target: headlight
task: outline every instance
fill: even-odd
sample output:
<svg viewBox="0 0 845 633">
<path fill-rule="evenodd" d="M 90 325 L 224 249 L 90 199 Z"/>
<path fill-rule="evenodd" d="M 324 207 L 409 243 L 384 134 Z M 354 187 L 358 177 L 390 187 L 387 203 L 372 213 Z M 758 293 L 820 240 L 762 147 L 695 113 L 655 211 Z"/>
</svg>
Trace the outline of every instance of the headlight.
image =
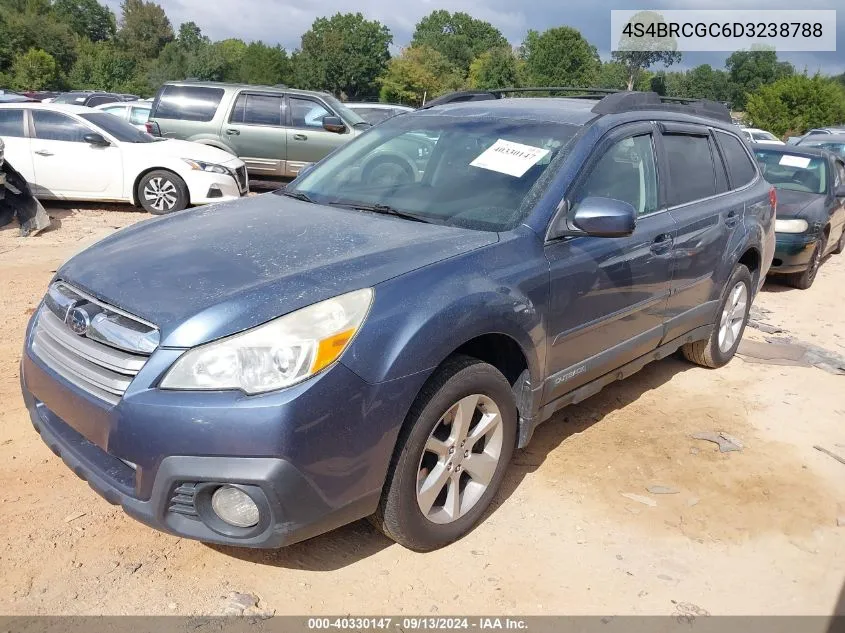
<svg viewBox="0 0 845 633">
<path fill-rule="evenodd" d="M 362 324 L 368 312 L 373 296 L 373 289 L 361 289 L 302 309 L 242 333 L 189 350 L 176 361 L 161 383 L 161 389 L 184 390 L 226 390 L 239 389 L 248 394 L 258 394 L 290 386 L 316 374 L 336 361 L 346 348 Z"/>
<path fill-rule="evenodd" d="M 803 219 L 777 219 L 775 223 L 775 231 L 778 233 L 791 233 L 795 234 L 799 233 L 803 233 L 807 231 L 809 227 L 809 225 L 807 221 Z"/>
<path fill-rule="evenodd" d="M 220 165 L 211 163 L 184 158 L 183 161 L 185 162 L 194 170 L 227 175 L 231 175 L 228 169 Z"/>
</svg>

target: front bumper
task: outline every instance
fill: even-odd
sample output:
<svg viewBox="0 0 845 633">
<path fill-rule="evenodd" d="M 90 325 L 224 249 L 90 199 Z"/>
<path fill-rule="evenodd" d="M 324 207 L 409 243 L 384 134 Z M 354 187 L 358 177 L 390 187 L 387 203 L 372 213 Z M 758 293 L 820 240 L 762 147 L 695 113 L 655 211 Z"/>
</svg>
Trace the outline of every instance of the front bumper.
<svg viewBox="0 0 845 633">
<path fill-rule="evenodd" d="M 237 182 L 236 176 L 231 174 L 220 174 L 196 171 L 192 171 L 184 177 L 188 188 L 192 205 L 198 205 L 237 200 L 249 192 L 248 183 L 241 185 Z"/>
<path fill-rule="evenodd" d="M 768 274 L 787 274 L 797 272 L 802 272 L 808 268 L 818 239 L 818 235 L 805 233 L 799 234 L 776 233 L 776 251 Z"/>
<path fill-rule="evenodd" d="M 160 376 L 174 358 L 175 350 L 159 349 L 114 407 L 68 383 L 31 353 L 28 343 L 21 362 L 21 386 L 31 420 L 47 445 L 94 490 L 111 503 L 121 505 L 130 516 L 157 529 L 188 538 L 237 546 L 273 548 L 298 542 L 371 514 L 376 508 L 401 423 L 426 375 L 418 375 L 372 386 L 340 363 L 313 379 L 277 393 L 250 397 L 234 392 L 167 392 L 145 385 L 150 376 Z M 262 510 L 262 520 L 254 530 L 223 529 L 204 519 L 199 491 L 210 483 L 240 485 L 252 491 Z"/>
</svg>

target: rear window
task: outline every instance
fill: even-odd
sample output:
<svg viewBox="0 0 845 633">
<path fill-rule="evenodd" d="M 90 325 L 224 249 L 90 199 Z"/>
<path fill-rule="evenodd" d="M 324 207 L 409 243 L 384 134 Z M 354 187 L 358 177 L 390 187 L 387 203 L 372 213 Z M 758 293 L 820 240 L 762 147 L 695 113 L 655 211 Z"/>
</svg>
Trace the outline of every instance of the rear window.
<svg viewBox="0 0 845 633">
<path fill-rule="evenodd" d="M 160 93 L 151 113 L 151 118 L 171 119 L 202 122 L 207 122 L 213 119 L 224 94 L 224 89 L 216 88 L 192 86 L 177 86 L 169 85 L 164 87 Z"/>
<path fill-rule="evenodd" d="M 717 132 L 717 136 L 727 167 L 732 188 L 736 189 L 744 186 L 751 182 L 756 176 L 756 170 L 752 161 L 740 140 L 732 135 L 720 132 Z"/>
<path fill-rule="evenodd" d="M 0 137 L 24 137 L 24 114 L 22 110 L 0 109 Z"/>
<path fill-rule="evenodd" d="M 670 205 L 674 206 L 710 197 L 716 194 L 716 176 L 708 137 L 679 134 L 669 134 L 662 137 L 669 164 Z"/>
<path fill-rule="evenodd" d="M 765 179 L 777 188 L 817 194 L 821 194 L 827 192 L 827 171 L 825 166 L 826 162 L 824 158 L 790 153 L 781 151 L 767 150 L 755 150 L 755 154 Z"/>
</svg>

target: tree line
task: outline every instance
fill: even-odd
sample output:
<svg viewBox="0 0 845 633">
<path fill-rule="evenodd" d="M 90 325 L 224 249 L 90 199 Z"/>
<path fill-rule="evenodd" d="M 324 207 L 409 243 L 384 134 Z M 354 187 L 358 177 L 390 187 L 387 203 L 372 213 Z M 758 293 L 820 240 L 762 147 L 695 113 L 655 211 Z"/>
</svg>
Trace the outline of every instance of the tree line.
<svg viewBox="0 0 845 633">
<path fill-rule="evenodd" d="M 830 77 L 799 72 L 790 64 L 779 60 L 774 50 L 739 51 L 728 57 L 724 70 L 704 64 L 683 72 L 669 69 L 682 59 L 679 53 L 640 51 L 614 53 L 610 60 L 602 61 L 597 50 L 576 28 L 562 26 L 540 31 L 530 30 L 519 47 L 513 47 L 495 26 L 464 13 L 436 10 L 418 21 L 410 43 L 395 57 L 390 54 L 393 37 L 388 27 L 357 12 L 317 18 L 290 55 L 282 46 L 231 38 L 212 42 L 193 21 L 181 24 L 176 31 L 161 6 L 150 0 L 123 0 L 119 18 L 97 0 L 0 0 L 0 86 L 24 90 L 96 89 L 150 96 L 164 81 L 188 78 L 326 90 L 348 100 L 378 99 L 414 105 L 452 90 L 536 86 L 564 86 L 651 90 L 670 97 L 707 98 L 728 103 L 756 124 L 780 135 L 800 133 L 810 127 L 845 123 L 845 75 Z"/>
</svg>

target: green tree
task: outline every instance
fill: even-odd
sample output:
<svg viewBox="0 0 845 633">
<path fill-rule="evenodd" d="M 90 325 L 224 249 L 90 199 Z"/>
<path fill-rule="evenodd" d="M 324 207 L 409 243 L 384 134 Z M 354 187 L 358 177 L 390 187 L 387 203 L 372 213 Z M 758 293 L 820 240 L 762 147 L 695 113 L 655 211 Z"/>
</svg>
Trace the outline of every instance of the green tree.
<svg viewBox="0 0 845 633">
<path fill-rule="evenodd" d="M 94 42 L 110 39 L 116 35 L 116 18 L 109 8 L 101 4 L 96 0 L 56 0 L 53 4 L 53 10 L 57 18 L 66 24 L 78 35 Z"/>
<path fill-rule="evenodd" d="M 790 133 L 802 133 L 811 128 L 837 124 L 845 120 L 845 90 L 838 82 L 817 74 L 811 77 L 803 74 L 784 77 L 769 85 L 762 86 L 755 92 L 748 95 L 746 109 L 747 114 L 755 126 L 767 129 L 780 136 Z"/>
<path fill-rule="evenodd" d="M 492 49 L 501 49 L 509 47 L 507 40 L 499 30 L 489 23 L 475 18 L 466 13 L 460 12 L 451 13 L 441 9 L 435 11 L 421 19 L 417 25 L 411 41 L 411 47 L 427 46 L 439 52 L 465 75 L 469 72 L 472 61 L 479 56 Z"/>
<path fill-rule="evenodd" d="M 177 45 L 186 53 L 197 53 L 205 46 L 210 45 L 209 38 L 203 35 L 199 26 L 193 20 L 180 25 L 176 41 Z"/>
<path fill-rule="evenodd" d="M 600 75 L 601 63 L 596 48 L 584 39 L 579 30 L 566 26 L 549 29 L 541 34 L 533 29 L 529 31 L 521 49 L 526 65 L 528 79 L 534 86 L 558 86 L 593 87 Z"/>
<path fill-rule="evenodd" d="M 270 46 L 259 41 L 246 45 L 241 56 L 237 76 L 239 81 L 252 84 L 273 85 L 282 84 L 289 85 L 293 80 L 291 61 L 283 47 L 279 46 Z"/>
<path fill-rule="evenodd" d="M 113 42 L 107 41 L 91 42 L 83 39 L 80 43 L 79 55 L 76 62 L 68 75 L 67 79 L 70 86 L 76 89 L 92 89 L 122 92 L 137 92 L 136 75 L 137 66 L 135 60 L 129 55 L 118 49 Z M 148 88 L 139 92 L 148 93 Z"/>
<path fill-rule="evenodd" d="M 151 1 L 139 0 L 124 0 L 122 6 L 122 13 L 121 26 L 118 36 L 122 48 L 139 60 L 153 60 L 159 55 L 166 45 L 174 39 L 173 29 L 170 22 L 161 6 Z"/>
<path fill-rule="evenodd" d="M 7 60 L 9 70 L 12 60 L 19 54 L 33 48 L 45 51 L 53 57 L 60 73 L 68 72 L 77 56 L 77 37 L 66 24 L 59 22 L 51 13 L 43 14 L 40 10 L 17 12 L 5 9 L 0 3 L 0 15 L 4 16 L 0 22 L 0 52 L 5 48 L 12 59 Z M 6 29 L 6 33 L 1 33 L 2 29 Z"/>
<path fill-rule="evenodd" d="M 45 51 L 33 48 L 16 58 L 12 66 L 13 80 L 15 87 L 22 90 L 42 90 L 52 86 L 56 78 L 57 66 L 54 58 Z"/>
<path fill-rule="evenodd" d="M 627 37 L 623 35 L 619 41 L 617 49 L 612 52 L 612 59 L 625 67 L 627 90 L 633 90 L 640 80 L 644 71 L 658 63 L 663 63 L 664 67 L 668 67 L 682 60 L 682 54 L 676 51 L 677 45 L 675 38 L 658 38 L 654 37 L 638 38 Z M 640 11 L 628 22 L 647 25 L 656 24 L 665 24 L 664 18 L 661 14 L 651 11 Z"/>
<path fill-rule="evenodd" d="M 600 88 L 622 90 L 626 88 L 627 79 L 625 66 L 619 62 L 611 61 L 602 63 L 597 76 L 594 86 Z"/>
<path fill-rule="evenodd" d="M 423 104 L 424 100 L 429 100 L 444 93 L 460 88 L 463 81 L 462 73 L 442 54 L 428 46 L 413 46 L 403 50 L 401 55 L 390 60 L 386 71 L 380 79 L 380 99 L 384 101 L 418 106 Z"/>
<path fill-rule="evenodd" d="M 692 69 L 686 73 L 689 94 L 688 96 L 711 99 L 717 101 L 723 102 L 731 100 L 731 90 L 727 73 L 721 70 L 713 69 L 709 64 L 703 64 Z"/>
<path fill-rule="evenodd" d="M 338 95 L 342 94 L 352 98 L 373 93 L 376 89 L 376 80 L 383 72 L 390 58 L 389 47 L 392 41 L 392 36 L 388 28 L 379 22 L 366 20 L 361 13 L 339 13 L 329 18 L 319 18 L 314 21 L 310 30 L 303 34 L 296 64 L 296 78 L 301 87 L 328 90 Z"/>
<path fill-rule="evenodd" d="M 514 54 L 513 50 L 509 47 L 498 47 L 485 52 L 475 58 L 469 69 L 468 85 L 472 88 L 479 89 L 488 89 L 512 87 L 519 87 L 521 83 L 521 76 L 520 61 Z"/>
<path fill-rule="evenodd" d="M 739 110 L 745 109 L 747 95 L 758 90 L 763 86 L 775 82 L 780 79 L 794 74 L 794 68 L 789 62 L 778 62 L 777 53 L 773 50 L 757 50 L 734 52 L 726 61 L 726 66 L 731 84 L 731 100 L 734 109 Z"/>
</svg>

